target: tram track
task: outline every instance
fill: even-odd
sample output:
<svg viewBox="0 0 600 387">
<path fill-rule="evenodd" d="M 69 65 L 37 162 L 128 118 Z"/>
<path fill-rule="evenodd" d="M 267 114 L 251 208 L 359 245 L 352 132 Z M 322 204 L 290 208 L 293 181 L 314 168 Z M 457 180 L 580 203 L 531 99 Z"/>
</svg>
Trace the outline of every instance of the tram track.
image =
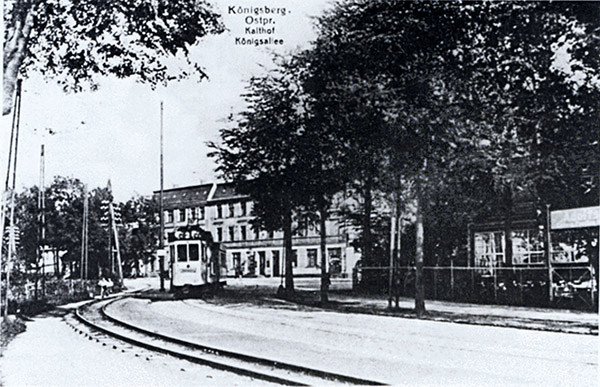
<svg viewBox="0 0 600 387">
<path fill-rule="evenodd" d="M 81 323 L 95 331 L 132 345 L 180 359 L 264 381 L 284 385 L 314 385 L 335 384 L 364 385 L 385 385 L 384 383 L 305 367 L 298 365 L 272 360 L 195 343 L 149 330 L 117 318 L 106 311 L 107 306 L 125 299 L 131 296 L 119 296 L 109 300 L 95 301 L 82 306 L 75 311 L 75 318 Z"/>
</svg>

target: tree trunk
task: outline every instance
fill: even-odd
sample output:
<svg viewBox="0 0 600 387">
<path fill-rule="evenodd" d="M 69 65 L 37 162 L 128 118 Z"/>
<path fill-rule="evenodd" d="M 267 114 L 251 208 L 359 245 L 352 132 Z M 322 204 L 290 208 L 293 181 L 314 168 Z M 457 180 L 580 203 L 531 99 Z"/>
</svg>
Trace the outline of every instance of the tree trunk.
<svg viewBox="0 0 600 387">
<path fill-rule="evenodd" d="M 421 198 L 419 197 L 420 193 L 418 193 L 417 196 L 415 208 L 416 216 L 416 241 L 415 264 L 416 268 L 415 275 L 415 311 L 418 317 L 425 315 L 425 296 L 423 278 L 424 250 L 424 229 Z"/>
<path fill-rule="evenodd" d="M 325 202 L 321 201 L 319 205 L 320 227 L 320 241 L 321 263 L 321 285 L 320 290 L 321 304 L 326 305 L 328 301 L 329 276 L 327 268 L 326 241 L 327 236 L 326 223 L 328 215 L 327 207 Z"/>
<path fill-rule="evenodd" d="M 60 278 L 60 270 L 59 257 L 58 248 L 54 248 L 53 250 L 53 254 L 54 264 L 55 274 L 56 278 Z"/>
<path fill-rule="evenodd" d="M 373 178 L 369 170 L 364 187 L 364 206 L 363 229 L 363 254 L 364 252 L 363 262 L 364 266 L 373 266 L 372 248 L 371 225 L 372 199 L 372 192 Z"/>
<path fill-rule="evenodd" d="M 285 261 L 285 295 L 289 298 L 293 297 L 294 292 L 293 269 L 292 261 L 293 257 L 292 242 L 292 220 L 291 209 L 288 204 L 284 216 L 283 230 Z"/>
<path fill-rule="evenodd" d="M 4 45 L 4 57 L 3 61 L 4 65 L 3 74 L 3 115 L 9 114 L 12 109 L 12 102 L 18 76 L 21 67 L 24 61 L 30 34 L 33 24 L 33 12 L 29 9 L 24 9 L 18 12 L 16 7 L 25 7 L 22 1 L 12 6 L 15 7 L 15 16 L 14 27 L 9 30 L 7 39 Z"/>
</svg>

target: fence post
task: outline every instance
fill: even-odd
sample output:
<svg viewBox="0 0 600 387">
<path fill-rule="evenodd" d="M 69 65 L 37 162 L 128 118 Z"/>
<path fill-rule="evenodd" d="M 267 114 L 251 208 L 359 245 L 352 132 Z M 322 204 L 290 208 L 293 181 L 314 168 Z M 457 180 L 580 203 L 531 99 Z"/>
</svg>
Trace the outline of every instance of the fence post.
<svg viewBox="0 0 600 387">
<path fill-rule="evenodd" d="M 453 259 L 451 259 L 450 264 L 450 276 L 451 294 L 451 300 L 453 301 L 455 300 L 454 293 L 454 274 L 453 263 Z"/>
<path fill-rule="evenodd" d="M 471 268 L 469 268 L 469 269 L 471 276 L 471 298 L 473 297 L 474 291 L 474 270 Z"/>
<path fill-rule="evenodd" d="M 523 272 L 522 268 L 519 268 L 519 279 L 520 297 L 520 302 L 522 306 L 524 303 L 524 299 L 523 286 L 524 286 L 523 282 L 523 278 L 522 274 Z"/>
<path fill-rule="evenodd" d="M 436 266 L 432 268 L 433 272 L 434 293 L 434 299 L 437 300 L 437 267 L 438 267 L 436 263 Z"/>
</svg>

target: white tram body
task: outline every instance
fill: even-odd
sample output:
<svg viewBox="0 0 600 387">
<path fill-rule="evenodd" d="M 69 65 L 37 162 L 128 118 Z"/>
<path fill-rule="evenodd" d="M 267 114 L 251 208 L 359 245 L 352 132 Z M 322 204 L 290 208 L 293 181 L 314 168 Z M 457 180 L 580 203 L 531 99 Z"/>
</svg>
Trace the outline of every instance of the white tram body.
<svg viewBox="0 0 600 387">
<path fill-rule="evenodd" d="M 171 265 L 171 291 L 187 293 L 193 288 L 211 284 L 220 284 L 222 279 L 226 274 L 226 267 L 225 252 L 221 250 L 219 243 L 213 242 L 211 234 L 198 226 L 188 226 L 178 228 L 173 232 L 168 234 L 169 253 Z"/>
</svg>

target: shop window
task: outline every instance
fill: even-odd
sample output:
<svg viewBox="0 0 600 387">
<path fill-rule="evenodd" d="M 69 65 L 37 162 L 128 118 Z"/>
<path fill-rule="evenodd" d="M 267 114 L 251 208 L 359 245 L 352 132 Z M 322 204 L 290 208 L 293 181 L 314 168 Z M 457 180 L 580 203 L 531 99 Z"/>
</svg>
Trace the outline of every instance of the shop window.
<svg viewBox="0 0 600 387">
<path fill-rule="evenodd" d="M 241 259 L 241 255 L 239 252 L 235 252 L 232 254 L 233 262 L 233 266 L 235 274 L 236 278 L 237 277 L 241 276 L 243 272 L 242 268 Z"/>
<path fill-rule="evenodd" d="M 330 274 L 335 275 L 340 274 L 342 269 L 342 248 L 332 248 L 328 250 L 328 260 L 329 270 Z"/>
<path fill-rule="evenodd" d="M 307 267 L 317 267 L 317 255 L 318 257 L 317 249 L 307 249 Z"/>
<path fill-rule="evenodd" d="M 504 232 L 478 232 L 474 234 L 474 266 L 481 267 L 496 267 L 501 263 L 505 262 L 505 243 Z"/>
<path fill-rule="evenodd" d="M 544 263 L 544 245 L 543 240 L 544 238 L 542 230 L 516 230 L 512 232 L 512 260 L 514 265 L 535 264 Z"/>
<path fill-rule="evenodd" d="M 590 263 L 590 257 L 598 254 L 598 229 L 584 228 L 583 229 L 563 230 L 552 232 L 551 238 L 552 242 L 552 263 Z"/>
</svg>

